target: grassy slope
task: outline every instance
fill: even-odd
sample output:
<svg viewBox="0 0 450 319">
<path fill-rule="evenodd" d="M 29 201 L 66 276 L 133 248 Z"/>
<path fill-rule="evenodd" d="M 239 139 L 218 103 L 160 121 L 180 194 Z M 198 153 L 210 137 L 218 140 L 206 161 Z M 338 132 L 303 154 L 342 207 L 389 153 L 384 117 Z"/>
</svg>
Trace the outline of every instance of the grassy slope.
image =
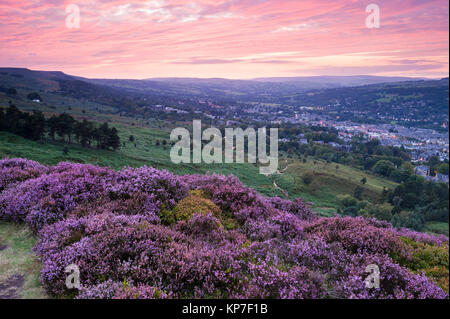
<svg viewBox="0 0 450 319">
<path fill-rule="evenodd" d="M 315 165 L 313 160 L 309 160 L 305 163 L 298 161 L 291 163 L 277 179 L 277 184 L 281 187 L 289 191 L 289 194 L 300 196 L 307 200 L 313 201 L 315 207 L 319 211 L 326 215 L 333 211 L 339 207 L 339 195 L 352 194 L 358 185 L 364 187 L 363 198 L 375 203 L 381 201 L 381 194 L 384 187 L 391 189 L 395 188 L 397 184 L 393 182 L 368 174 L 360 170 L 347 166 L 339 164 L 336 170 L 336 163 L 328 163 L 318 160 Z M 304 183 L 302 177 L 307 172 L 311 172 L 314 176 L 312 183 L 309 186 Z M 360 179 L 367 177 L 367 183 L 363 186 Z"/>
<path fill-rule="evenodd" d="M 170 146 L 156 146 L 154 142 L 168 137 L 164 132 L 136 127 L 120 128 L 121 139 L 126 141 L 132 131 L 136 139 L 136 148 L 132 142 L 126 142 L 126 146 L 115 152 L 86 148 L 74 144 L 69 146 L 69 153 L 65 156 L 62 151 L 64 145 L 60 143 L 53 144 L 32 141 L 4 132 L 0 132 L 0 158 L 7 157 L 22 157 L 34 160 L 47 165 L 54 165 L 62 161 L 69 161 L 81 163 L 88 163 L 120 169 L 126 165 L 134 167 L 149 165 L 161 169 L 166 169 L 177 174 L 203 174 L 209 171 L 226 175 L 233 174 L 239 177 L 242 182 L 266 195 L 273 196 L 277 195 L 282 196 L 281 192 L 273 187 L 271 178 L 259 174 L 259 169 L 251 164 L 213 164 L 209 165 L 203 164 L 173 164 L 169 159 Z"/>
<path fill-rule="evenodd" d="M 118 128 L 121 140 L 127 143 L 116 152 L 86 148 L 74 144 L 69 146 L 69 153 L 65 156 L 62 151 L 63 143 L 47 143 L 30 141 L 15 135 L 0 131 L 0 157 L 22 157 L 31 159 L 47 165 L 54 165 L 62 161 L 69 161 L 83 163 L 87 163 L 119 169 L 126 165 L 136 167 L 148 165 L 161 169 L 166 169 L 177 174 L 190 174 L 212 172 L 227 175 L 232 174 L 238 177 L 245 184 L 268 196 L 283 196 L 282 192 L 273 186 L 273 178 L 259 174 L 259 169 L 251 164 L 173 164 L 169 159 L 170 146 L 156 146 L 156 141 L 169 140 L 169 133 L 157 129 L 147 128 L 122 124 L 114 124 Z M 283 189 L 288 191 L 290 198 L 300 197 L 312 202 L 315 209 L 325 215 L 335 212 L 339 204 L 338 195 L 352 194 L 357 185 L 361 185 L 360 181 L 364 175 L 368 178 L 363 197 L 377 203 L 380 198 L 383 187 L 394 189 L 395 184 L 380 178 L 368 175 L 361 171 L 342 165 L 336 170 L 336 164 L 329 164 L 319 161 L 315 164 L 310 160 L 306 163 L 290 160 L 288 167 L 281 170 L 281 174 L 275 177 L 276 184 Z M 302 176 L 307 171 L 313 172 L 315 176 L 313 183 L 308 186 L 303 183 Z M 135 135 L 136 142 L 128 142 L 129 135 Z M 280 166 L 287 166 L 283 160 Z"/>
<path fill-rule="evenodd" d="M 425 225 L 425 231 L 439 234 L 443 234 L 447 236 L 449 236 L 449 224 L 445 222 L 438 222 L 432 221 L 434 222 L 427 222 Z"/>
<path fill-rule="evenodd" d="M 45 292 L 42 287 L 39 279 L 41 264 L 36 257 L 31 251 L 32 247 L 36 244 L 37 239 L 25 225 L 17 225 L 0 221 L 0 245 L 7 245 L 6 249 L 0 251 L 0 284 L 13 276 L 19 274 L 23 276 L 24 281 L 22 286 L 18 289 L 17 293 L 18 297 L 25 298 L 46 298 Z"/>
</svg>

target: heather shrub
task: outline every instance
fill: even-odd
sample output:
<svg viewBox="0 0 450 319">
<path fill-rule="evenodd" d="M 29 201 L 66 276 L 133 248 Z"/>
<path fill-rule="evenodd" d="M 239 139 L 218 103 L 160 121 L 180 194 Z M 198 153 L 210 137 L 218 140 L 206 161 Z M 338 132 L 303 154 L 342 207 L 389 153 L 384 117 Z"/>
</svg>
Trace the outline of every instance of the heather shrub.
<svg viewBox="0 0 450 319">
<path fill-rule="evenodd" d="M 376 227 L 371 220 L 360 217 L 355 218 L 349 217 L 336 217 L 332 218 L 322 218 L 306 226 L 304 230 L 308 237 L 318 237 L 322 238 L 328 243 L 337 242 L 341 243 L 343 247 L 352 253 L 357 253 L 361 251 L 376 254 L 396 254 L 405 255 L 406 253 L 404 245 L 398 236 L 389 228 Z"/>
<path fill-rule="evenodd" d="M 245 220 L 240 230 L 252 241 L 263 241 L 274 238 L 279 238 L 285 240 L 290 240 L 303 237 L 303 225 L 300 219 L 294 215 L 276 210 L 267 215 L 262 213 L 260 209 L 253 207 L 251 209 L 245 211 Z M 239 216 L 242 218 L 243 211 L 241 211 Z"/>
<path fill-rule="evenodd" d="M 29 160 L 17 158 L 12 159 L 6 159 L 0 160 L 0 193 L 8 187 L 13 185 L 24 181 L 29 179 L 36 178 L 48 172 L 48 168 L 36 162 Z"/>
<path fill-rule="evenodd" d="M 144 284 L 162 288 L 179 296 L 190 294 L 199 297 L 214 293 L 219 288 L 223 289 L 232 287 L 233 275 L 239 274 L 240 268 L 233 257 L 239 253 L 238 249 L 234 250 L 228 247 L 239 247 L 239 245 L 225 242 L 213 249 L 206 243 L 192 239 L 187 236 L 160 225 L 154 225 L 139 221 L 136 217 L 103 214 L 75 219 L 69 218 L 44 228 L 41 232 L 41 240 L 35 249 L 43 263 L 41 281 L 49 292 L 56 295 L 63 295 L 69 293 L 65 286 L 64 268 L 71 263 L 78 264 L 83 287 L 96 286 L 108 279 L 118 282 L 128 279 L 136 284 Z"/>
<path fill-rule="evenodd" d="M 245 298 L 272 298 L 295 299 L 311 299 L 322 298 L 326 296 L 326 288 L 324 284 L 324 276 L 312 272 L 305 267 L 300 266 L 296 266 L 284 271 L 275 265 L 266 264 L 264 261 L 257 264 L 249 264 L 249 272 L 251 279 Z"/>
<path fill-rule="evenodd" d="M 169 295 L 157 288 L 150 286 L 141 284 L 137 286 L 125 286 L 120 289 L 118 289 L 113 299 L 168 299 Z"/>
<path fill-rule="evenodd" d="M 361 254 L 356 254 L 351 256 L 351 261 L 346 270 L 347 274 L 341 281 L 337 283 L 334 289 L 337 298 L 341 298 L 364 299 L 368 298 L 379 299 L 443 299 L 448 298 L 448 294 L 432 282 L 433 281 L 421 273 L 415 274 L 406 268 L 397 264 L 390 258 L 385 255 L 369 255 L 365 253 Z M 367 288 L 365 285 L 365 280 L 369 274 L 365 272 L 367 266 L 371 264 L 378 265 L 380 273 L 380 288 Z"/>
<path fill-rule="evenodd" d="M 77 296 L 75 297 L 78 299 L 111 299 L 115 297 L 123 287 L 123 283 L 114 282 L 110 279 L 97 285 L 89 286 L 88 287 L 84 286 L 81 287 Z"/>
<path fill-rule="evenodd" d="M 176 205 L 172 212 L 175 220 L 188 220 L 195 214 L 201 214 L 205 215 L 211 213 L 214 217 L 220 218 L 221 214 L 221 209 L 211 201 L 202 197 L 197 196 L 193 195 L 189 195 L 188 197 L 184 198 L 180 201 Z"/>
<path fill-rule="evenodd" d="M 223 212 L 236 212 L 248 206 L 250 206 L 261 197 L 253 190 L 246 187 L 234 176 L 222 176 L 214 174 L 210 175 L 189 175 L 183 176 L 184 182 L 188 185 L 191 190 L 202 190 L 215 204 L 221 208 Z"/>
<path fill-rule="evenodd" d="M 224 241 L 228 234 L 224 229 L 222 224 L 219 219 L 218 219 L 210 213 L 208 214 L 194 214 L 188 221 L 182 220 L 178 222 L 175 229 L 193 238 L 200 239 L 203 241 L 208 241 L 212 243 L 212 244 L 217 243 Z"/>
<path fill-rule="evenodd" d="M 302 220 L 310 221 L 319 218 L 312 211 L 305 203 L 300 197 L 292 201 L 284 199 L 278 197 L 274 197 L 269 199 L 270 203 L 277 209 L 282 211 L 289 212 L 296 216 Z"/>
<path fill-rule="evenodd" d="M 439 246 L 443 244 L 447 244 L 448 246 L 449 238 L 446 236 L 441 234 L 437 235 L 427 234 L 429 233 L 423 233 L 412 230 L 405 228 L 401 228 L 395 231 L 399 236 L 403 236 L 413 240 L 419 242 L 437 245 Z"/>
<path fill-rule="evenodd" d="M 50 174 L 43 175 L 37 178 L 28 180 L 20 184 L 13 188 L 10 188 L 0 194 L 0 215 L 3 219 L 12 220 L 18 222 L 25 222 L 31 226 L 34 230 L 38 230 L 47 224 L 63 219 L 66 213 L 76 207 L 78 204 L 94 200 L 100 196 L 104 196 L 105 190 L 107 186 L 115 177 L 115 173 L 107 168 L 101 168 L 90 165 L 73 164 L 63 163 L 55 167 Z"/>
<path fill-rule="evenodd" d="M 82 217 L 106 213 L 111 213 L 117 215 L 133 215 L 138 216 L 150 223 L 160 223 L 160 216 L 164 206 L 161 202 L 157 200 L 156 195 L 152 194 L 146 194 L 142 192 L 137 192 L 126 199 L 122 199 L 110 200 L 109 197 L 101 197 L 96 200 L 80 204 L 66 215 L 69 217 Z"/>
<path fill-rule="evenodd" d="M 180 200 L 188 195 L 188 190 L 184 182 L 177 176 L 164 170 L 161 171 L 151 167 L 144 166 L 139 168 L 126 168 L 123 170 L 118 172 L 118 176 L 114 183 L 111 183 L 107 188 L 108 193 L 111 200 L 118 199 L 127 199 L 137 192 L 143 192 L 147 194 L 154 194 L 159 202 L 163 203 L 167 209 L 172 209 L 176 204 Z"/>
<path fill-rule="evenodd" d="M 0 218 L 28 224 L 38 232 L 39 241 L 34 250 L 42 262 L 41 281 L 48 293 L 57 297 L 139 299 L 174 298 L 448 298 L 448 237 L 418 233 L 405 229 L 394 229 L 390 223 L 374 219 L 345 217 L 318 218 L 300 198 L 293 201 L 277 198 L 267 198 L 244 186 L 237 178 L 214 175 L 189 175 L 181 177 L 149 167 L 129 168 L 117 172 L 89 165 L 64 163 L 47 168 L 31 161 L 15 159 L 0 161 L 0 170 L 5 173 L 2 183 L 6 185 L 0 195 Z M 81 290 L 67 289 L 65 267 L 75 263 L 80 269 Z M 376 264 L 380 270 L 380 289 L 365 287 L 366 266 Z"/>
</svg>

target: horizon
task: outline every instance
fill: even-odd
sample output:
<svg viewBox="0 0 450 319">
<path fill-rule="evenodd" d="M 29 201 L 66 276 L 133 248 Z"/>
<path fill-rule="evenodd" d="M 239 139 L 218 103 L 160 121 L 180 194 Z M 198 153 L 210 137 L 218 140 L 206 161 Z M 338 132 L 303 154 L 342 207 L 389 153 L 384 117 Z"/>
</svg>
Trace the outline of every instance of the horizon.
<svg viewBox="0 0 450 319">
<path fill-rule="evenodd" d="M 32 69 L 25 67 L 10 66 L 6 67 L 0 66 L 0 69 L 20 69 L 27 70 L 33 72 L 60 72 L 66 75 L 74 77 L 79 77 L 88 79 L 93 80 L 136 80 L 140 81 L 147 80 L 190 79 L 195 80 L 225 80 L 258 81 L 274 79 L 292 79 L 315 78 L 340 78 L 363 77 L 386 78 L 403 78 L 407 80 L 415 81 L 424 80 L 428 81 L 445 79 L 449 77 L 449 75 L 441 77 L 424 77 L 402 76 L 385 76 L 365 74 L 345 75 L 321 75 L 307 76 L 275 77 L 267 76 L 269 77 L 247 78 L 231 78 L 212 76 L 214 77 L 160 77 L 156 76 L 154 77 L 132 78 L 103 77 L 99 78 L 95 77 L 83 77 L 82 75 L 74 74 L 67 73 L 61 70 L 42 70 Z"/>
<path fill-rule="evenodd" d="M 263 0 L 204 0 L 186 1 L 178 0 L 111 2 L 79 0 L 67 1 L 63 0 L 37 1 L 32 4 L 22 1 L 5 0 L 0 6 L 0 35 L 1 41 L 0 64 L 6 67 L 18 67 L 47 71 L 56 70 L 86 78 L 113 79 L 190 78 L 206 79 L 215 78 L 248 80 L 262 78 L 325 76 L 376 76 L 425 78 L 436 79 L 448 77 L 449 42 L 448 1 L 442 0 L 375 1 L 379 8 L 379 27 L 368 26 L 367 19 L 373 12 L 365 8 L 373 1 L 305 1 L 300 4 L 294 0 L 275 1 Z"/>
</svg>

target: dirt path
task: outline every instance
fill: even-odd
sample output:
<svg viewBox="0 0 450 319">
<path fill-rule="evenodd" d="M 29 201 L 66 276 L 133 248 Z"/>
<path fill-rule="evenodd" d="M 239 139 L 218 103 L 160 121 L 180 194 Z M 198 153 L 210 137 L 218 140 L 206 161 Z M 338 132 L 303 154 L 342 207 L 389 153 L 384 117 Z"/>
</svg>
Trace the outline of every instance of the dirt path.
<svg viewBox="0 0 450 319">
<path fill-rule="evenodd" d="M 20 274 L 15 274 L 7 279 L 3 282 L 0 282 L 0 299 L 16 299 L 20 298 L 18 294 L 24 283 L 24 277 Z"/>
<path fill-rule="evenodd" d="M 281 191 L 286 198 L 290 198 L 289 197 L 288 191 L 285 190 L 278 186 L 274 180 L 273 182 L 273 186 L 277 189 Z"/>
</svg>

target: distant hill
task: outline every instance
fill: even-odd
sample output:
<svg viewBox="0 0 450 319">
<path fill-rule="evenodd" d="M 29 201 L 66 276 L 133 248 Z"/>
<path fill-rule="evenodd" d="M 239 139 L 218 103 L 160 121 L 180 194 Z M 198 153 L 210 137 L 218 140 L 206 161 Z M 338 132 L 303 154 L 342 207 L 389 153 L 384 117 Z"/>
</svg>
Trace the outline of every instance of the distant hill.
<svg viewBox="0 0 450 319">
<path fill-rule="evenodd" d="M 257 78 L 253 81 L 265 82 L 288 83 L 295 83 L 309 85 L 319 85 L 331 87 L 338 87 L 357 86 L 373 84 L 401 82 L 409 81 L 428 80 L 425 78 L 397 77 L 371 76 L 369 75 L 358 75 L 354 76 L 321 76 L 299 77 L 285 77 L 263 78 Z"/>
<path fill-rule="evenodd" d="M 304 105 L 321 107 L 320 113 L 329 115 L 344 120 L 349 120 L 364 123 L 386 123 L 395 122 L 405 126 L 412 126 L 447 131 L 449 115 L 449 78 L 438 80 L 424 80 L 376 84 L 352 87 L 317 90 L 298 94 L 293 97 L 286 98 L 284 103 L 290 102 L 299 103 Z"/>
<path fill-rule="evenodd" d="M 141 116 L 149 105 L 175 106 L 190 111 L 210 111 L 201 100 L 208 100 L 225 107 L 224 112 L 231 106 L 236 106 L 240 109 L 252 104 L 260 104 L 280 107 L 279 111 L 288 108 L 294 110 L 303 106 L 319 106 L 322 113 L 344 120 L 349 120 L 367 123 L 389 123 L 394 122 L 428 128 L 443 129 L 448 121 L 448 77 L 440 80 L 434 80 L 415 78 L 370 76 L 365 75 L 355 76 L 331 76 L 272 78 L 261 78 L 250 80 L 235 80 L 216 78 L 207 79 L 197 78 L 157 78 L 140 80 L 126 79 L 91 79 L 69 75 L 59 71 L 35 71 L 23 68 L 0 68 L 0 92 L 4 92 L 3 101 L 11 98 L 5 95 L 9 88 L 19 89 L 18 97 L 24 98 L 29 92 L 38 92 L 46 101 L 51 100 L 53 105 L 67 105 L 74 102 L 64 100 L 68 98 L 75 99 L 78 105 L 91 103 L 97 111 L 103 106 L 112 108 L 117 112 Z M 237 110 L 236 116 L 240 115 Z"/>
</svg>

